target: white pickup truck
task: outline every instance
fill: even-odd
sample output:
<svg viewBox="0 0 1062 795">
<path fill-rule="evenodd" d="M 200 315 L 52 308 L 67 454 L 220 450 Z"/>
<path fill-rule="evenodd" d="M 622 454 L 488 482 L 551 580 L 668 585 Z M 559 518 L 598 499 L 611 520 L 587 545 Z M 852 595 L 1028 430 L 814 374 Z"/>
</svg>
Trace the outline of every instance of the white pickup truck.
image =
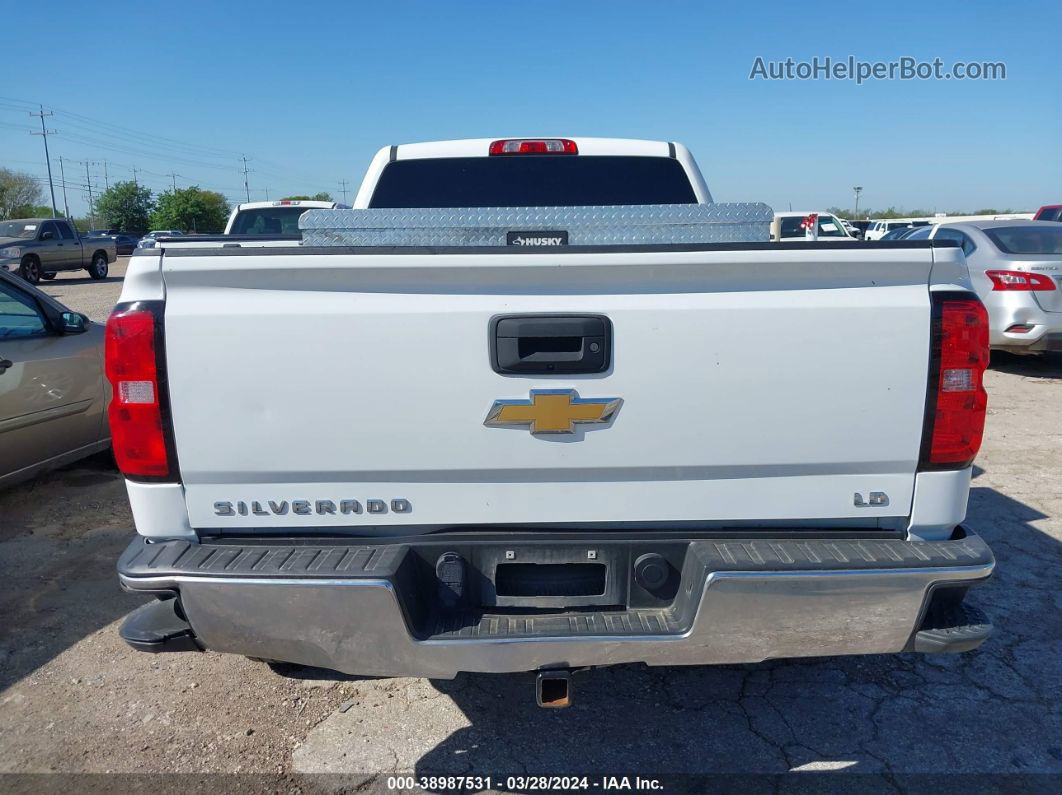
<svg viewBox="0 0 1062 795">
<path fill-rule="evenodd" d="M 285 199 L 272 201 L 243 203 L 235 206 L 231 212 L 224 231 L 224 235 L 238 235 L 273 236 L 279 239 L 288 238 L 297 238 L 299 233 L 298 220 L 302 213 L 310 209 L 332 209 L 350 207 L 333 201 Z"/>
<path fill-rule="evenodd" d="M 215 650 L 371 675 L 455 676 L 459 672 L 539 671 L 539 703 L 566 705 L 569 670 L 616 663 L 678 664 L 741 663 L 802 656 L 970 650 L 989 636 L 991 624 L 963 599 L 995 566 L 989 547 L 963 525 L 971 474 L 985 419 L 986 315 L 971 288 L 961 249 L 948 243 L 770 243 L 749 243 L 564 245 L 581 217 L 602 206 L 693 205 L 712 201 L 688 150 L 669 143 L 578 138 L 479 140 L 391 146 L 373 160 L 352 213 L 440 208 L 463 218 L 479 208 L 572 207 L 572 226 L 545 233 L 503 228 L 501 245 L 300 245 L 261 247 L 219 236 L 212 247 L 172 240 L 134 254 L 107 333 L 112 433 L 139 534 L 119 560 L 119 580 L 128 591 L 159 596 L 130 615 L 120 632 L 130 645 L 145 651 Z"/>
</svg>

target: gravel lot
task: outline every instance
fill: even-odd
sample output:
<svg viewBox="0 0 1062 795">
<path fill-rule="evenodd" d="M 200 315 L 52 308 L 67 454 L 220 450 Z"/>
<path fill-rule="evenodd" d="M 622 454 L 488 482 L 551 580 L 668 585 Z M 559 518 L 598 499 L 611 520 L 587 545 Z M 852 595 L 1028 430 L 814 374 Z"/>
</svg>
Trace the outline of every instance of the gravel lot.
<svg viewBox="0 0 1062 795">
<path fill-rule="evenodd" d="M 129 256 L 121 256 L 111 264 L 108 277 L 100 281 L 95 281 L 84 271 L 58 272 L 53 282 L 41 281 L 39 287 L 52 296 L 74 310 L 84 313 L 92 320 L 104 323 L 120 294 L 129 259 Z"/>
<path fill-rule="evenodd" d="M 534 707 L 532 676 L 463 676 L 454 681 L 358 679 L 292 666 L 275 670 L 252 660 L 215 654 L 148 655 L 132 652 L 117 637 L 118 623 L 139 601 L 118 591 L 113 564 L 133 532 L 124 490 L 106 455 L 0 493 L 0 616 L 0 772 L 252 772 L 273 776 L 276 788 L 383 787 L 388 772 L 477 774 L 630 774 L 772 772 L 826 770 L 881 774 L 881 789 L 893 789 L 918 773 L 1045 774 L 1020 779 L 1025 789 L 1058 789 L 1062 765 L 1062 362 L 997 357 L 987 378 L 991 399 L 986 441 L 979 458 L 968 521 L 991 544 L 998 558 L 997 575 L 972 598 L 994 618 L 998 632 L 980 651 L 960 656 L 874 656 L 693 669 L 610 668 L 577 676 L 574 707 L 553 713 Z M 121 285 L 62 275 L 45 289 L 94 319 L 103 320 Z M 352 779 L 305 779 L 301 773 L 346 773 Z M 27 789 L 47 780 L 7 779 Z M 257 789 L 261 779 L 227 779 Z"/>
</svg>

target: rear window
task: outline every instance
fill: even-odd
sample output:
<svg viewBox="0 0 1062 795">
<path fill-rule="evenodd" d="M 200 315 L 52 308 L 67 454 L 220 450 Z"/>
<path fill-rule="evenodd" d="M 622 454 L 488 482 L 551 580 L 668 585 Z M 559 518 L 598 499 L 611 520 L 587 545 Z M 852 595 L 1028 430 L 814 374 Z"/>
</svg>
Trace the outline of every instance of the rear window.
<svg viewBox="0 0 1062 795">
<path fill-rule="evenodd" d="M 371 208 L 421 208 L 584 206 L 697 203 L 694 191 L 681 164 L 672 158 L 625 156 L 548 156 L 478 157 L 399 160 L 388 164 L 382 172 L 370 203 Z"/>
<path fill-rule="evenodd" d="M 984 232 L 1001 251 L 1012 254 L 1047 255 L 1062 255 L 1062 229 L 1054 228 L 1047 228 L 1043 225 L 1030 224 L 1020 226 L 985 229 Z"/>
<path fill-rule="evenodd" d="M 299 235 L 298 220 L 301 215 L 307 208 L 299 206 L 284 206 L 254 209 L 249 209 L 238 213 L 229 234 L 264 235 Z"/>
<path fill-rule="evenodd" d="M 1048 221 L 1058 221 L 1062 220 L 1062 207 L 1056 207 L 1052 208 L 1045 208 L 1038 213 L 1037 220 Z"/>
</svg>

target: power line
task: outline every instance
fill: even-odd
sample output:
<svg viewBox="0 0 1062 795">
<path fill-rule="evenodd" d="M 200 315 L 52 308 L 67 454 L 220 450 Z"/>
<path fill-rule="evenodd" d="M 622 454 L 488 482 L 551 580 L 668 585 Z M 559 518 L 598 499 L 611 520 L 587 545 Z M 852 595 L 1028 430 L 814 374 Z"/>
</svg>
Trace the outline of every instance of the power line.
<svg viewBox="0 0 1062 795">
<path fill-rule="evenodd" d="M 153 152 L 142 148 L 131 147 L 123 144 L 110 142 L 87 136 L 74 133 L 70 133 L 63 136 L 72 141 L 105 150 L 146 158 L 157 161 L 217 170 L 227 170 L 232 167 L 208 162 L 183 155 Z"/>
<path fill-rule="evenodd" d="M 112 141 L 104 140 L 77 132 L 63 129 L 64 139 L 76 143 L 107 151 L 123 153 L 170 164 L 224 171 L 232 167 L 216 162 L 210 162 L 194 155 L 199 154 L 211 158 L 218 156 L 207 152 L 198 152 L 190 156 L 183 151 L 179 154 L 168 152 L 152 151 L 143 147 L 143 143 L 135 140 L 131 146 L 126 140 Z M 326 181 L 320 177 L 270 171 L 259 168 L 254 172 L 289 182 L 319 183 Z M 24 126 L 11 124 L 0 121 L 0 127 L 18 130 L 29 130 Z M 108 131 L 93 131 L 106 136 L 116 135 Z M 130 166 L 108 160 L 108 163 L 128 168 Z M 271 162 L 255 157 L 255 162 Z"/>
<path fill-rule="evenodd" d="M 94 160 L 100 150 L 126 153 L 172 166 L 182 164 L 192 167 L 225 170 L 232 168 L 214 160 L 229 157 L 232 150 L 200 146 L 175 139 L 140 132 L 53 107 L 45 112 L 42 104 L 0 97 L 0 117 L 7 109 L 20 113 L 25 112 L 41 118 L 42 133 L 56 134 L 45 126 L 45 115 L 63 119 L 63 140 L 93 148 L 83 153 L 81 158 L 63 156 L 63 172 L 66 161 L 86 164 L 86 184 L 82 185 L 62 178 L 61 188 L 69 187 L 89 192 L 90 211 L 94 217 L 98 185 L 90 185 L 94 179 L 98 182 L 101 174 L 91 174 L 91 165 L 102 165 L 105 188 L 109 190 L 109 166 L 114 165 L 130 171 L 135 185 L 140 188 L 144 174 L 168 178 L 174 191 L 176 177 L 184 177 L 174 171 L 164 173 L 109 160 Z M 240 154 L 244 200 L 250 200 L 249 173 L 270 174 L 285 183 L 295 182 L 318 183 L 326 181 L 320 177 L 308 177 L 249 168 L 250 161 L 270 166 L 275 165 L 285 172 L 285 164 Z M 58 215 L 58 206 L 54 196 L 55 179 L 50 166 L 50 142 L 45 142 L 49 187 L 53 202 L 52 212 Z M 237 203 L 238 188 L 212 186 L 208 184 L 202 188 L 220 193 L 230 202 Z M 0 121 L 0 128 L 35 132 L 26 126 Z M 270 195 L 273 191 L 269 188 L 254 191 Z M 342 185 L 345 197 L 349 191 L 347 183 Z M 68 209 L 68 196 L 64 201 L 64 209 Z M 200 181 L 192 179 L 192 183 L 201 185 Z M 40 111 L 31 111 L 36 104 Z M 24 161 L 32 164 L 40 161 Z M 149 179 L 147 187 L 153 187 Z"/>
<path fill-rule="evenodd" d="M 204 146 L 173 138 L 138 131 L 116 124 L 99 120 L 52 106 L 50 110 L 58 113 L 65 118 L 78 119 L 81 123 L 76 126 L 99 128 L 99 132 L 116 137 L 124 137 L 128 139 L 141 139 L 141 143 L 145 143 L 161 148 L 183 149 L 195 153 L 209 153 L 219 159 L 232 157 L 236 151 Z M 0 104 L 15 110 L 29 110 L 35 103 L 8 97 L 0 97 Z"/>
<path fill-rule="evenodd" d="M 129 147 L 148 147 L 156 150 L 151 156 L 160 159 L 179 157 L 187 164 L 218 169 L 228 168 L 217 162 L 209 163 L 197 158 L 223 160 L 235 155 L 233 150 L 206 146 L 163 136 L 141 132 L 119 125 L 105 122 L 53 106 L 49 110 L 63 119 L 65 125 L 74 128 L 74 132 L 69 133 L 72 141 L 76 138 L 82 142 L 100 146 L 105 144 L 90 135 L 104 136 L 113 140 L 105 145 L 114 150 L 144 154 L 144 149 L 133 150 Z M 27 111 L 34 105 L 24 100 L 0 97 L 0 107 L 23 112 Z M 323 181 L 318 176 L 308 180 L 305 175 L 281 173 L 275 175 L 281 178 L 303 181 Z M 283 171 L 283 164 L 259 157 L 255 161 L 268 165 L 277 166 Z M 157 150 L 166 150 L 162 155 Z"/>
<path fill-rule="evenodd" d="M 57 217 L 57 212 L 54 188 L 50 163 L 47 138 L 49 131 L 46 127 L 44 120 L 46 116 L 50 116 L 55 115 L 51 112 L 45 113 L 41 104 L 39 113 L 28 112 L 30 116 L 36 116 L 40 118 L 41 122 L 41 132 L 37 133 L 31 130 L 32 135 L 40 135 L 43 137 L 49 181 L 50 195 L 51 193 L 52 218 Z M 50 131 L 55 134 L 55 130 Z"/>
</svg>

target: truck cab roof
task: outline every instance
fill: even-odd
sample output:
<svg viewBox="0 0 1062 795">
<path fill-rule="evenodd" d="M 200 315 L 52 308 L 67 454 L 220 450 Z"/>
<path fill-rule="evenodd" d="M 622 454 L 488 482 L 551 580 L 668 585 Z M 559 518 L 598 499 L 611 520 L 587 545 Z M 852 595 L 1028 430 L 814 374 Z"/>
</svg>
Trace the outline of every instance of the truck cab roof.
<svg viewBox="0 0 1062 795">
<path fill-rule="evenodd" d="M 349 209 L 349 205 L 331 201 L 291 199 L 281 199 L 272 201 L 240 203 L 234 207 L 227 222 L 224 234 L 279 235 L 289 235 L 298 234 L 298 219 L 302 212 L 312 209 Z"/>
<path fill-rule="evenodd" d="M 305 209 L 331 209 L 344 208 L 345 206 L 340 203 L 332 201 L 286 199 L 281 200 L 240 203 L 234 208 L 234 212 L 256 209 L 292 206 L 299 206 Z"/>
<path fill-rule="evenodd" d="M 418 160 L 468 159 L 493 158 L 509 160 L 528 157 L 541 158 L 658 158 L 676 160 L 692 188 L 694 202 L 709 203 L 713 200 L 703 176 L 688 149 L 681 143 L 633 139 L 588 137 L 501 137 L 464 139 L 401 144 L 381 148 L 371 162 L 354 203 L 354 208 L 367 208 L 373 206 L 373 198 L 385 169 L 395 162 Z M 524 143 L 529 151 L 492 152 L 492 146 L 508 142 L 519 151 L 518 144 Z M 554 147 L 554 151 L 541 151 L 547 145 Z M 562 143 L 564 147 L 557 151 L 557 143 Z"/>
</svg>

